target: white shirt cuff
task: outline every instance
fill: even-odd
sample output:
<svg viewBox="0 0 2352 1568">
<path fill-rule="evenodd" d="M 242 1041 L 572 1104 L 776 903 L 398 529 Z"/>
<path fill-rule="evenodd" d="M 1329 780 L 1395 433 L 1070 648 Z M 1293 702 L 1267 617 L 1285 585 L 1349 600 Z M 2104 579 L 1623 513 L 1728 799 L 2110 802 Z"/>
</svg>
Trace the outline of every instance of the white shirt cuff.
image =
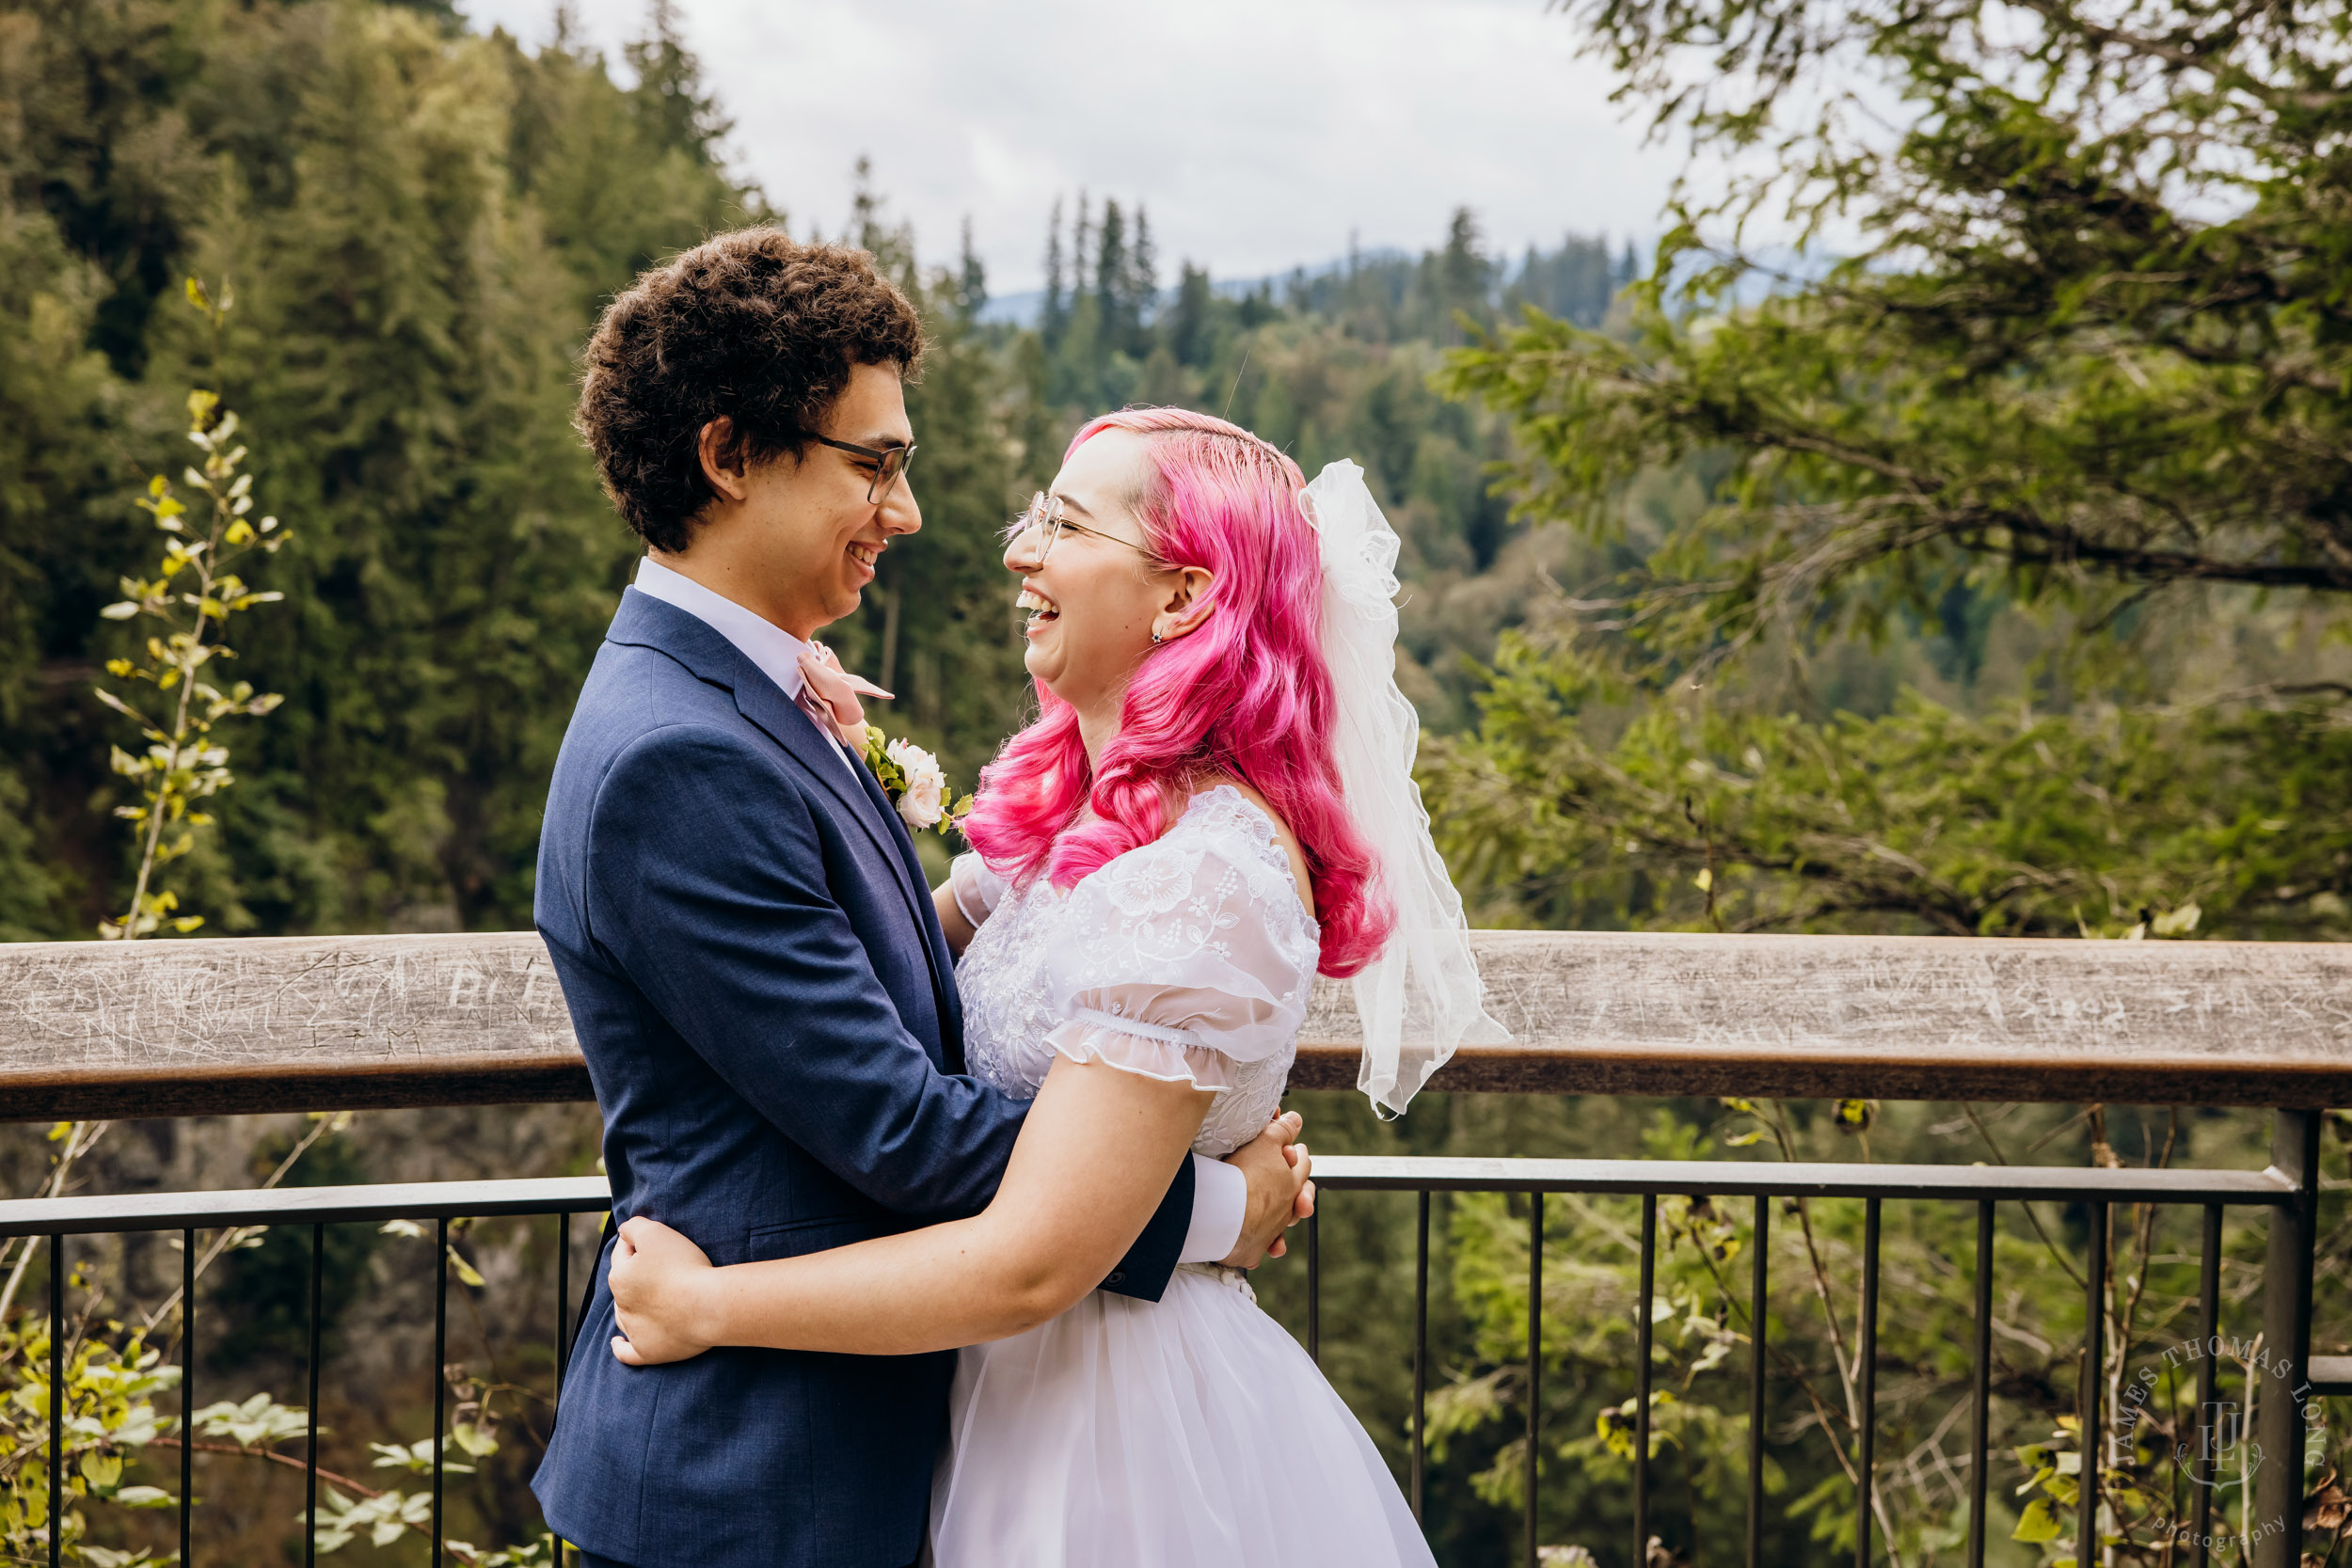
<svg viewBox="0 0 2352 1568">
<path fill-rule="evenodd" d="M 1188 1229 L 1179 1261 L 1185 1262 L 1218 1262 L 1230 1255 L 1240 1240 L 1247 1213 L 1248 1187 L 1246 1175 L 1235 1165 L 1194 1154 L 1195 1194 Z"/>
</svg>

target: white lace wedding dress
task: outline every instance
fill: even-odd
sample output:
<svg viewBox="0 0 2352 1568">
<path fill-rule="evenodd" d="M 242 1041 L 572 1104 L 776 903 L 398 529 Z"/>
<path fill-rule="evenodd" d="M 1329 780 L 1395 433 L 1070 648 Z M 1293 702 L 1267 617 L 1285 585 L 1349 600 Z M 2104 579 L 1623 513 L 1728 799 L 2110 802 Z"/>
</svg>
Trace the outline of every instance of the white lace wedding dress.
<svg viewBox="0 0 2352 1568">
<path fill-rule="evenodd" d="M 1097 1291 L 1057 1320 L 1018 1337 L 961 1351 L 952 1396 L 950 1446 L 932 1491 L 931 1560 L 940 1568 L 1435 1568 L 1395 1481 L 1364 1432 L 1295 1340 L 1260 1309 L 1242 1271 L 1184 1264 L 1156 1304 Z M 1248 1141 L 1278 1111 L 1317 964 L 1319 936 L 1269 819 L 1238 791 L 1225 785 L 1200 794 L 1161 839 L 1117 858 L 1063 894 L 1043 880 L 1011 891 L 971 855 L 956 862 L 954 892 L 979 929 L 959 967 L 970 1069 L 1009 1095 L 1034 1096 L 1057 1053 L 1217 1090 L 1194 1150 L 1220 1156 Z"/>
</svg>

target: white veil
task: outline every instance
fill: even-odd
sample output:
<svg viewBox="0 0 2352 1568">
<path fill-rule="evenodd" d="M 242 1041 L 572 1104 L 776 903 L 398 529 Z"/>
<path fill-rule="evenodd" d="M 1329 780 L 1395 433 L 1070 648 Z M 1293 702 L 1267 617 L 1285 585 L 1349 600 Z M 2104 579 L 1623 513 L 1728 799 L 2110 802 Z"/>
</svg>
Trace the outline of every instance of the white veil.
<svg viewBox="0 0 2352 1568">
<path fill-rule="evenodd" d="M 1364 1037 L 1359 1086 L 1380 1107 L 1398 1114 L 1460 1043 L 1501 1044 L 1512 1037 L 1486 1013 L 1461 901 L 1430 835 L 1429 820 L 1412 774 L 1419 733 L 1418 716 L 1394 681 L 1398 539 L 1367 488 L 1360 466 L 1345 460 L 1330 463 L 1300 495 L 1301 507 L 1319 533 L 1324 581 L 1322 648 L 1335 686 L 1334 753 L 1344 802 L 1358 830 L 1380 858 L 1382 884 L 1396 911 L 1396 928 L 1382 952 L 1351 981 Z"/>
</svg>

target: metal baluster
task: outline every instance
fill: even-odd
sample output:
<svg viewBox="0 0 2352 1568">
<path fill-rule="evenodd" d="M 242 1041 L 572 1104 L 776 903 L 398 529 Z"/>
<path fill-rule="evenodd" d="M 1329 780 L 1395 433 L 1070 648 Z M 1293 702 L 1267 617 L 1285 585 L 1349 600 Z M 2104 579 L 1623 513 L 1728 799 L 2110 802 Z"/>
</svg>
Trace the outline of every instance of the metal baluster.
<svg viewBox="0 0 2352 1568">
<path fill-rule="evenodd" d="M 1657 1194 L 1643 1195 L 1640 1265 L 1640 1290 L 1637 1311 L 1637 1369 L 1633 1505 L 1634 1544 L 1631 1563 L 1640 1568 L 1646 1562 L 1649 1529 L 1648 1469 L 1652 1370 L 1653 1305 L 1655 1286 L 1655 1239 Z"/>
<path fill-rule="evenodd" d="M 50 1302 L 48 1478 L 48 1556 L 50 1568 L 60 1568 L 63 1528 L 63 1409 L 65 1402 L 63 1342 L 64 1282 L 62 1234 L 52 1233 L 49 1245 Z"/>
<path fill-rule="evenodd" d="M 445 1215 L 437 1220 L 437 1247 L 434 1376 L 434 1416 L 432 1459 L 431 1545 L 430 1564 L 437 1568 L 443 1562 L 443 1516 L 447 1335 L 449 1219 Z"/>
<path fill-rule="evenodd" d="M 1981 1200 L 1978 1207 L 1978 1227 L 1974 1287 L 1975 1313 L 1973 1415 L 1971 1442 L 1969 1568 L 1983 1568 L 1986 1546 L 1986 1512 L 1989 1443 L 1993 1255 L 1995 1210 L 1993 1200 Z"/>
<path fill-rule="evenodd" d="M 1414 1390 L 1410 1460 L 1411 1503 L 1416 1521 L 1422 1519 L 1424 1490 L 1424 1443 L 1429 1245 L 1430 1193 L 1425 1188 L 1418 1193 L 1418 1229 L 1413 1371 Z"/>
<path fill-rule="evenodd" d="M 2212 1455 L 2215 1435 L 2210 1427 L 2216 1395 L 2217 1326 L 2223 1210 L 2220 1204 L 2208 1204 L 2203 1208 L 2200 1285 L 2197 1454 L 2190 1471 L 2195 1491 L 2193 1568 L 2207 1568 L 2212 1527 Z"/>
<path fill-rule="evenodd" d="M 551 1420 L 560 1404 L 561 1389 L 567 1369 L 570 1336 L 568 1331 L 569 1286 L 569 1250 L 571 1243 L 571 1213 L 564 1212 L 558 1215 L 558 1255 L 557 1261 L 555 1356 L 556 1373 L 555 1398 L 551 1402 Z"/>
<path fill-rule="evenodd" d="M 313 1225 L 309 1300 L 307 1448 L 306 1452 L 306 1529 L 303 1557 L 306 1568 L 314 1568 L 316 1559 L 319 1412 L 324 1224 Z"/>
<path fill-rule="evenodd" d="M 2102 1427 L 2102 1395 L 2107 1248 L 2108 1204 L 2101 1200 L 2090 1203 L 2090 1240 L 2086 1287 L 2086 1345 L 2083 1375 L 2078 1399 L 2081 1415 L 2080 1501 L 2076 1561 L 2087 1562 L 2098 1556 L 2098 1516 L 2100 1470 L 2105 1448 Z"/>
<path fill-rule="evenodd" d="M 1323 1194 L 1318 1191 L 1317 1211 L 1307 1219 L 1307 1346 L 1311 1360 L 1319 1365 L 1320 1273 L 1319 1260 L 1319 1218 Z"/>
<path fill-rule="evenodd" d="M 182 1391 L 181 1395 L 182 1421 L 181 1493 L 179 1502 L 180 1568 L 187 1568 L 192 1561 L 192 1467 L 196 1434 L 193 1423 L 193 1345 L 194 1339 L 197 1231 L 183 1230 L 181 1343 Z"/>
<path fill-rule="evenodd" d="M 1539 1479 L 1539 1424 L 1541 1387 L 1541 1329 L 1543 1225 L 1543 1193 L 1534 1190 L 1530 1195 L 1530 1259 L 1528 1339 L 1528 1396 L 1525 1467 L 1525 1560 L 1528 1568 L 1538 1568 L 1537 1487 Z"/>
<path fill-rule="evenodd" d="M 1857 1477 L 1856 1568 L 1869 1568 L 1872 1539 L 1872 1497 L 1874 1477 L 1875 1373 L 1882 1199 L 1872 1196 L 1866 1202 L 1861 1322 L 1858 1328 L 1861 1428 L 1858 1436 Z"/>
<path fill-rule="evenodd" d="M 1767 1259 L 1771 1212 L 1769 1196 L 1761 1194 L 1755 1198 L 1753 1231 L 1754 1253 L 1751 1312 L 1752 1344 L 1747 1458 L 1748 1488 L 1745 1545 L 1747 1568 L 1761 1568 L 1761 1544 L 1763 1514 L 1762 1439 L 1765 1411 L 1765 1386 Z"/>
<path fill-rule="evenodd" d="M 2303 1414 L 2311 1392 L 2307 1379 L 2316 1227 L 2319 1110 L 2283 1108 L 2274 1111 L 2270 1170 L 2293 1185 L 2293 1196 L 2269 1207 L 2264 1280 L 2263 1343 L 2273 1359 L 2272 1391 L 2257 1401 L 2254 1438 L 2270 1460 L 2255 1470 L 2253 1507 L 2267 1531 L 2253 1546 L 2254 1568 L 2296 1568 L 2302 1561 L 2303 1460 L 2308 1433 Z"/>
</svg>

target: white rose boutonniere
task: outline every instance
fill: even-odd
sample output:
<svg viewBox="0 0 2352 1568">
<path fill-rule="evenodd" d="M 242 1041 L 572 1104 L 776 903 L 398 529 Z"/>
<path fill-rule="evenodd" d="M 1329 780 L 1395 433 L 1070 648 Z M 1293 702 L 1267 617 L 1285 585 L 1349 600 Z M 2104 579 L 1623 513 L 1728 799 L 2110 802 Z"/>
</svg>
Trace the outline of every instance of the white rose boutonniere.
<svg viewBox="0 0 2352 1568">
<path fill-rule="evenodd" d="M 944 770 L 934 755 L 903 738 L 888 739 L 878 726 L 867 724 L 865 733 L 864 757 L 901 818 L 912 832 L 935 831 L 945 835 L 972 806 L 974 798 L 968 794 L 954 801 Z"/>
</svg>

